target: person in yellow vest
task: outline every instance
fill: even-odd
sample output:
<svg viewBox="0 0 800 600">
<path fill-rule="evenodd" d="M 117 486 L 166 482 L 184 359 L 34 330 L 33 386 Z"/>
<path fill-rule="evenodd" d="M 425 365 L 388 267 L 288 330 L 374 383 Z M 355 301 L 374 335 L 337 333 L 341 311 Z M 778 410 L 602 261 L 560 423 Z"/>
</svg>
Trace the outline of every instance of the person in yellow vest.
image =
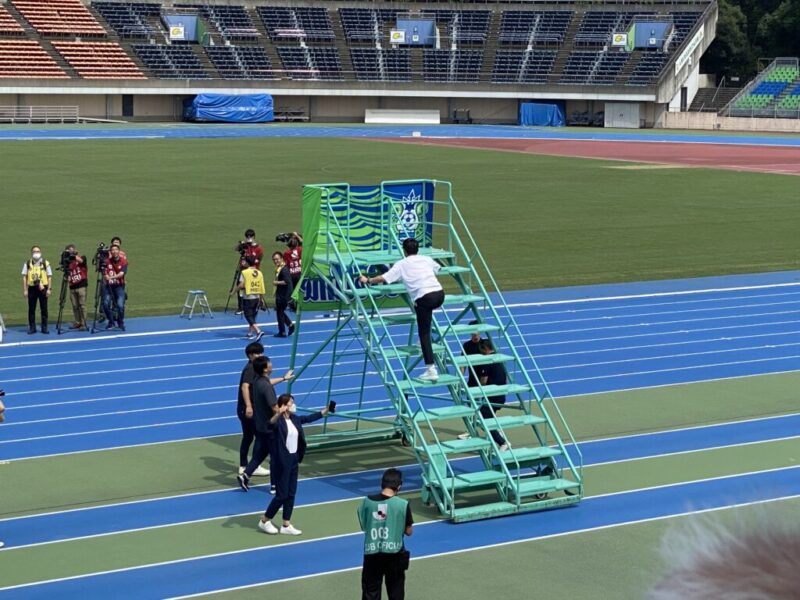
<svg viewBox="0 0 800 600">
<path fill-rule="evenodd" d="M 264 301 L 264 295 L 266 291 L 264 277 L 260 270 L 255 267 L 255 259 L 251 256 L 246 256 L 245 260 L 247 264 L 247 268 L 243 269 L 240 275 L 239 282 L 239 288 L 242 292 L 242 306 L 244 315 L 249 325 L 247 338 L 252 339 L 259 340 L 263 337 L 263 333 L 256 324 L 256 317 L 259 307 Z"/>
<path fill-rule="evenodd" d="M 48 334 L 48 299 L 51 293 L 51 287 L 52 271 L 49 262 L 43 258 L 40 246 L 33 246 L 31 250 L 31 258 L 22 266 L 22 281 L 23 295 L 28 301 L 28 308 L 29 334 L 36 334 L 36 325 L 35 318 L 37 301 L 39 303 L 41 320 L 41 333 Z"/>
</svg>

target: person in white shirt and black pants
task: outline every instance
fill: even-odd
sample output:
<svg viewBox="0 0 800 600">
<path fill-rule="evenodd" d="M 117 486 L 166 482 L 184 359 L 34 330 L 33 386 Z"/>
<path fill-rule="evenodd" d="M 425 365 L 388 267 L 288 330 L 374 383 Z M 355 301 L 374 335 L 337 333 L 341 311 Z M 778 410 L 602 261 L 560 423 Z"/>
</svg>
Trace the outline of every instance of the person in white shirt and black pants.
<svg viewBox="0 0 800 600">
<path fill-rule="evenodd" d="M 290 521 L 294 507 L 299 470 L 299 465 L 302 461 L 307 447 L 302 425 L 320 419 L 329 412 L 328 406 L 310 415 L 297 416 L 294 398 L 289 394 L 282 394 L 278 399 L 270 422 L 274 428 L 275 439 L 273 445 L 274 455 L 271 462 L 272 482 L 276 487 L 276 492 L 264 515 L 260 520 L 258 526 L 264 533 L 275 534 L 300 535 L 302 531 L 294 527 Z M 283 523 L 279 530 L 271 521 L 282 506 L 283 510 Z"/>
<path fill-rule="evenodd" d="M 433 311 L 443 305 L 445 297 L 444 291 L 436 276 L 440 268 L 439 264 L 429 257 L 418 255 L 419 245 L 416 239 L 408 238 L 403 241 L 404 258 L 396 263 L 383 275 L 370 278 L 362 275 L 359 280 L 364 284 L 393 283 L 401 279 L 414 305 L 417 318 L 418 331 L 423 358 L 426 369 L 418 379 L 432 381 L 439 380 L 432 347 L 431 332 Z"/>
</svg>

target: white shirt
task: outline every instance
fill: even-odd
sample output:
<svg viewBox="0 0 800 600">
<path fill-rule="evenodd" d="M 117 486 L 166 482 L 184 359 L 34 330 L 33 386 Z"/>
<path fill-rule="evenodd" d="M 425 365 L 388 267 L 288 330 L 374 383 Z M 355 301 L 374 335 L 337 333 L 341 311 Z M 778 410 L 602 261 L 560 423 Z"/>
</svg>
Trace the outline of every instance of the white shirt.
<svg viewBox="0 0 800 600">
<path fill-rule="evenodd" d="M 399 261 L 381 276 L 387 283 L 393 283 L 401 279 L 412 300 L 415 301 L 426 294 L 443 289 L 436 276 L 441 266 L 428 256 L 410 255 Z"/>
<path fill-rule="evenodd" d="M 289 420 L 286 420 L 287 430 L 286 447 L 289 453 L 293 454 L 297 453 L 299 436 L 298 431 L 293 423 L 290 418 Z"/>
</svg>

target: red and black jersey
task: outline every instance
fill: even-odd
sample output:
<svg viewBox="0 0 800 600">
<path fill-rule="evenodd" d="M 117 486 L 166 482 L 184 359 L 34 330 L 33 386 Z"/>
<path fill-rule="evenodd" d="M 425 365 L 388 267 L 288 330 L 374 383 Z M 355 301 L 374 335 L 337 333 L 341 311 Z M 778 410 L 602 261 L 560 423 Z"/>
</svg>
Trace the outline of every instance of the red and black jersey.
<svg viewBox="0 0 800 600">
<path fill-rule="evenodd" d="M 283 252 L 283 259 L 286 266 L 289 270 L 290 275 L 294 278 L 300 276 L 301 272 L 302 246 L 297 247 L 292 249 L 292 247 Z"/>
<path fill-rule="evenodd" d="M 106 264 L 105 271 L 106 276 L 113 274 L 123 273 L 123 277 L 115 280 L 107 280 L 106 284 L 110 286 L 125 285 L 124 275 L 127 271 L 128 261 L 120 256 L 118 261 L 116 263 L 113 259 L 109 258 Z"/>
<path fill-rule="evenodd" d="M 71 289 L 75 289 L 88 286 L 88 270 L 85 256 L 81 256 L 83 263 L 73 260 L 69 263 L 67 275 L 68 282 Z"/>
<path fill-rule="evenodd" d="M 254 258 L 255 262 L 254 266 L 258 269 L 260 269 L 260 265 L 264 254 L 263 249 L 260 245 L 256 244 L 254 245 L 248 245 L 244 247 L 244 251 L 243 258 L 252 257 Z"/>
</svg>

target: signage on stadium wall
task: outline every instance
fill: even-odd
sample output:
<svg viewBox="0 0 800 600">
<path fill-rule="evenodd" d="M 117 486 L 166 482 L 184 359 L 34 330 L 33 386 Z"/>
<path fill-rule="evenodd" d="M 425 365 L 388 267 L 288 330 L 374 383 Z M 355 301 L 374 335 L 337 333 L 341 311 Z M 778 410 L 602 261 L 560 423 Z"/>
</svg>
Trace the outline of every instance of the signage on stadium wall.
<svg viewBox="0 0 800 600">
<path fill-rule="evenodd" d="M 628 37 L 628 33 L 612 33 L 612 46 L 618 47 L 622 47 L 627 45 Z"/>
<path fill-rule="evenodd" d="M 179 25 L 174 25 L 170 26 L 169 31 L 169 36 L 171 41 L 185 41 L 185 27 L 181 24 Z"/>
<path fill-rule="evenodd" d="M 676 60 L 675 65 L 675 74 L 677 75 L 687 63 L 689 63 L 694 52 L 704 39 L 704 27 L 701 26 L 696 33 L 688 43 L 685 49 L 680 54 Z"/>
<path fill-rule="evenodd" d="M 406 44 L 406 34 L 405 30 L 390 30 L 390 43 L 395 44 Z"/>
</svg>

